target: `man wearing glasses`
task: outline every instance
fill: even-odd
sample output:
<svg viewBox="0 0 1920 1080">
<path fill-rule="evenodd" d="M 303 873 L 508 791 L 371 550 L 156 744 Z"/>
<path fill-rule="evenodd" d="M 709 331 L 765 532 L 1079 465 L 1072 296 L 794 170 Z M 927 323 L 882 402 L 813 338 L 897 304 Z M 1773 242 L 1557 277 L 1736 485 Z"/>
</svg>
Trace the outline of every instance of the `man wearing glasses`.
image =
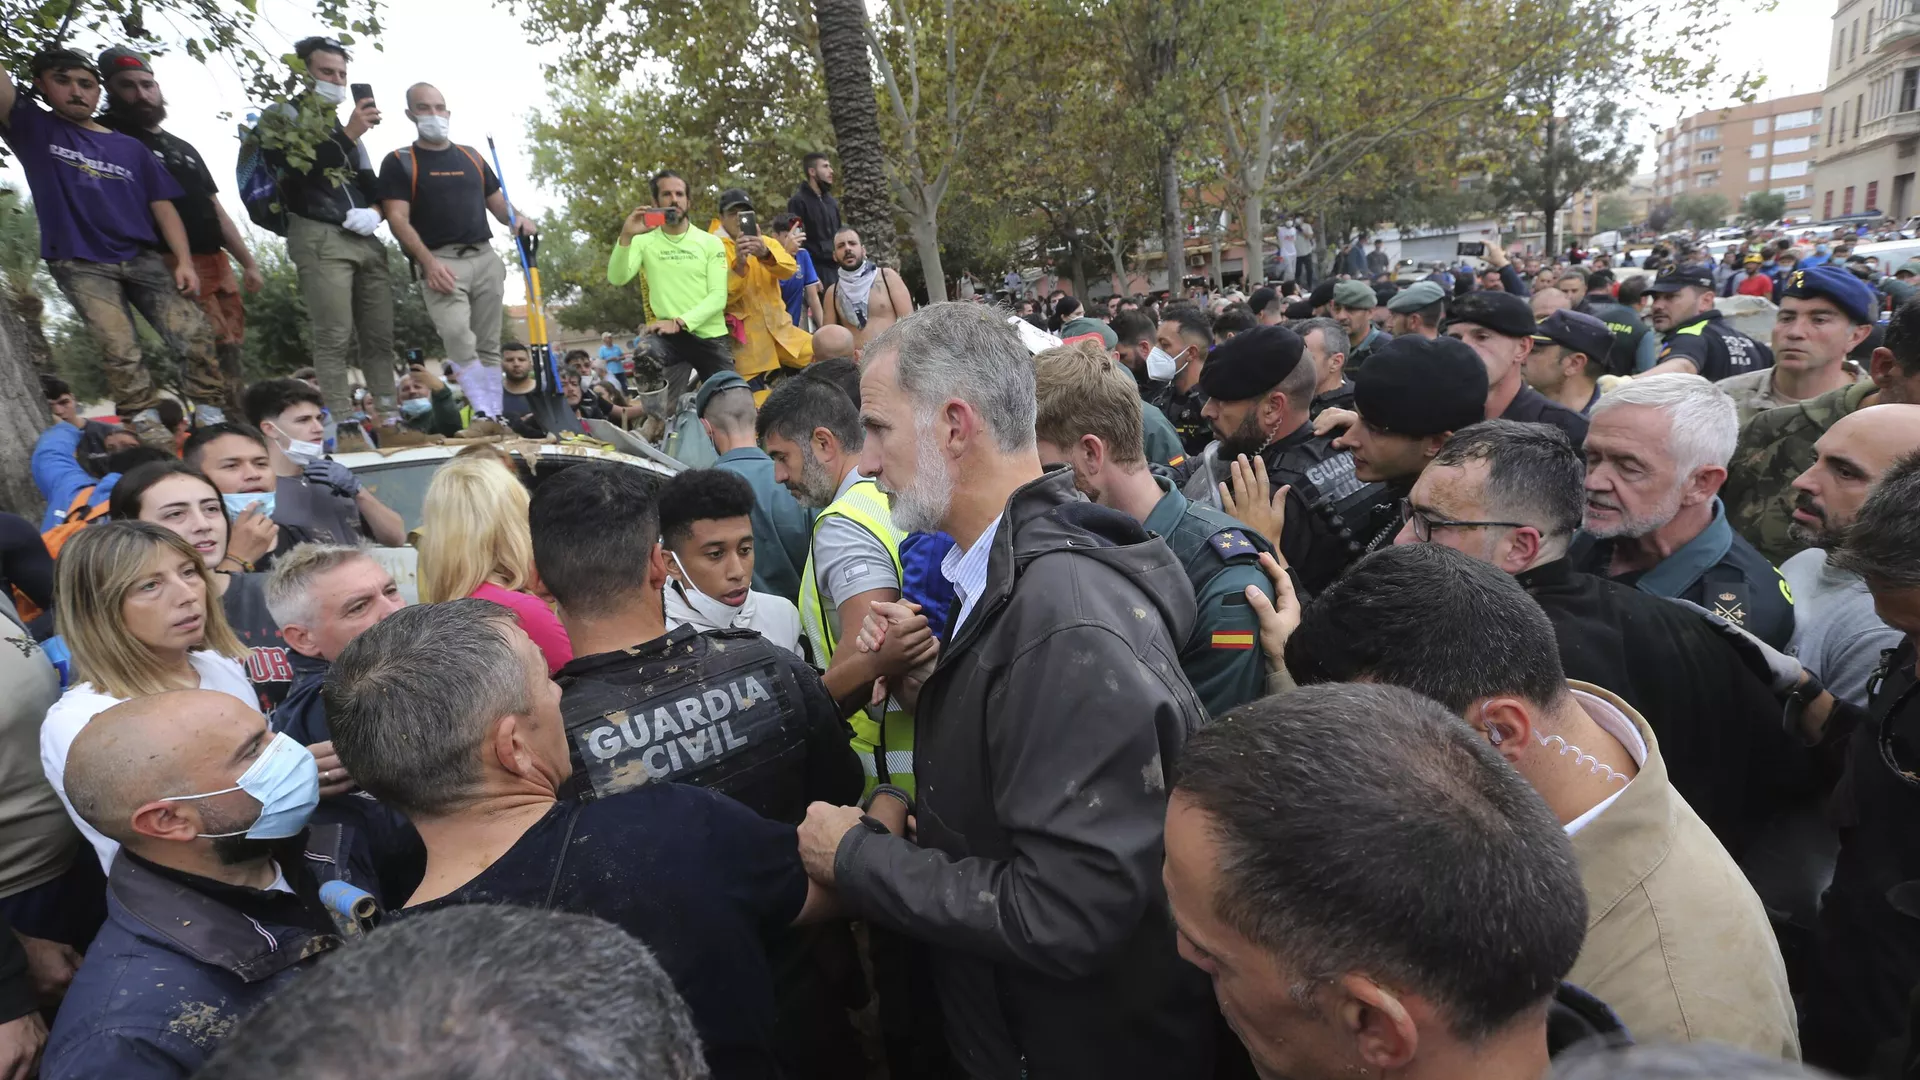
<svg viewBox="0 0 1920 1080">
<path fill-rule="evenodd" d="M 1583 517 L 1585 465 L 1563 432 L 1545 425 L 1494 419 L 1467 427 L 1447 440 L 1402 502 L 1404 522 L 1393 543 L 1433 543 L 1449 547 L 1513 575 L 1548 615 L 1567 677 L 1607 688 L 1644 715 L 1658 737 L 1672 783 L 1736 859 L 1782 802 L 1808 794 L 1812 781 L 1804 755 L 1774 720 L 1779 711 L 1768 685 L 1749 670 L 1740 653 L 1696 613 L 1670 601 L 1572 568 L 1565 555 Z M 1817 895 L 1806 895 L 1808 914 Z"/>
<path fill-rule="evenodd" d="M 1366 366 L 1353 374 L 1356 419 L 1332 446 L 1352 453 L 1355 474 L 1361 481 L 1386 483 L 1391 497 L 1378 502 L 1374 511 L 1351 525 L 1351 541 L 1364 553 L 1388 544 L 1403 525 L 1400 503 L 1452 433 L 1482 420 L 1488 384 L 1485 367 L 1471 348 L 1455 339 L 1408 336 L 1387 341 L 1374 351 Z"/>
</svg>

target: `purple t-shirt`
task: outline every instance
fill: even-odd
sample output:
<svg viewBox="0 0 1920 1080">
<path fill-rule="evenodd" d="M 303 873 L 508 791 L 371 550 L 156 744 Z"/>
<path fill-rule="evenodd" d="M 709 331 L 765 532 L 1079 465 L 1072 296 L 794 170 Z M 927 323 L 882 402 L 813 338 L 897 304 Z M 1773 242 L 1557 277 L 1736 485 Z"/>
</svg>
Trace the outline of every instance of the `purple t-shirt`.
<svg viewBox="0 0 1920 1080">
<path fill-rule="evenodd" d="M 115 132 L 94 132 L 53 115 L 22 95 L 16 98 L 3 135 L 27 176 L 41 233 L 41 256 L 48 260 L 71 259 L 108 263 L 130 261 L 143 250 L 161 246 L 148 203 L 180 197 L 184 193 L 151 151 L 134 138 Z"/>
</svg>

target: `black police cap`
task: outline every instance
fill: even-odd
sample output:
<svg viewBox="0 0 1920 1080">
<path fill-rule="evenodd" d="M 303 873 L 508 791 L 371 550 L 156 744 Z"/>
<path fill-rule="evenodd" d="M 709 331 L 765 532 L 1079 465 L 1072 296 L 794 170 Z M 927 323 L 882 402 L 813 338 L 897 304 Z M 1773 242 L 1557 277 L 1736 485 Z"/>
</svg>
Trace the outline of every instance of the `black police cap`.
<svg viewBox="0 0 1920 1080">
<path fill-rule="evenodd" d="M 1649 293 L 1673 293 L 1687 287 L 1695 287 L 1712 290 L 1716 287 L 1711 270 L 1704 266 L 1675 266 L 1662 271 L 1655 280 L 1645 291 Z"/>
<path fill-rule="evenodd" d="M 1488 382 L 1484 364 L 1471 346 L 1449 336 L 1431 340 L 1415 334 L 1395 338 L 1374 350 L 1362 367 L 1353 373 L 1355 409 L 1369 426 L 1395 434 L 1421 436 L 1455 431 L 1485 419 Z"/>
<path fill-rule="evenodd" d="M 1228 401 L 1242 401 L 1258 397 L 1270 391 L 1295 370 L 1302 358 L 1303 342 L 1299 335 L 1285 327 L 1267 325 L 1241 332 L 1209 352 L 1201 369 L 1198 386 L 1208 397 Z"/>
<path fill-rule="evenodd" d="M 1475 324 L 1509 337 L 1532 337 L 1536 331 L 1537 326 L 1528 301 L 1516 295 L 1502 291 L 1478 290 L 1467 294 L 1452 305 L 1444 325 L 1451 326 L 1457 323 Z"/>
</svg>

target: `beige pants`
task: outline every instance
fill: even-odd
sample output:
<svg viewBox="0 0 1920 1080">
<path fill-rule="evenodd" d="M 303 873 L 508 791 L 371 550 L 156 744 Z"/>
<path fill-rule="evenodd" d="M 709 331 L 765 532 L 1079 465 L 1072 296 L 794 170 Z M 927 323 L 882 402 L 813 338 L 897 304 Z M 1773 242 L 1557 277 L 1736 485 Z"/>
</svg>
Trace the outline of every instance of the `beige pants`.
<svg viewBox="0 0 1920 1080">
<path fill-rule="evenodd" d="M 425 307 L 443 343 L 448 360 L 460 366 L 478 360 L 495 369 L 500 366 L 505 268 L 501 257 L 488 246 L 449 245 L 432 251 L 433 255 L 445 265 L 455 278 L 455 290 L 447 295 L 419 282 Z"/>
<path fill-rule="evenodd" d="M 327 405 L 336 417 L 345 417 L 353 411 L 349 390 L 349 351 L 354 353 L 369 389 L 382 404 L 392 402 L 394 393 L 393 300 L 385 246 L 376 238 L 352 233 L 338 226 L 292 214 L 289 219 L 287 250 L 297 270 L 312 327 L 313 361 Z"/>
</svg>

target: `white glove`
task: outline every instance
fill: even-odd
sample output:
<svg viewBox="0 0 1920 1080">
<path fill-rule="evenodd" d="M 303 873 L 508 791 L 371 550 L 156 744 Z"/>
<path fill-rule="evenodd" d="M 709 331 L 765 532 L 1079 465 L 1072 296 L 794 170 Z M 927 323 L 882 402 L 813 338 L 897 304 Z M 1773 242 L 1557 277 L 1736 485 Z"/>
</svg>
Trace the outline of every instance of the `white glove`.
<svg viewBox="0 0 1920 1080">
<path fill-rule="evenodd" d="M 363 236 L 373 236 L 382 219 L 376 210 L 368 208 L 353 208 L 346 211 L 343 228 Z"/>
</svg>

